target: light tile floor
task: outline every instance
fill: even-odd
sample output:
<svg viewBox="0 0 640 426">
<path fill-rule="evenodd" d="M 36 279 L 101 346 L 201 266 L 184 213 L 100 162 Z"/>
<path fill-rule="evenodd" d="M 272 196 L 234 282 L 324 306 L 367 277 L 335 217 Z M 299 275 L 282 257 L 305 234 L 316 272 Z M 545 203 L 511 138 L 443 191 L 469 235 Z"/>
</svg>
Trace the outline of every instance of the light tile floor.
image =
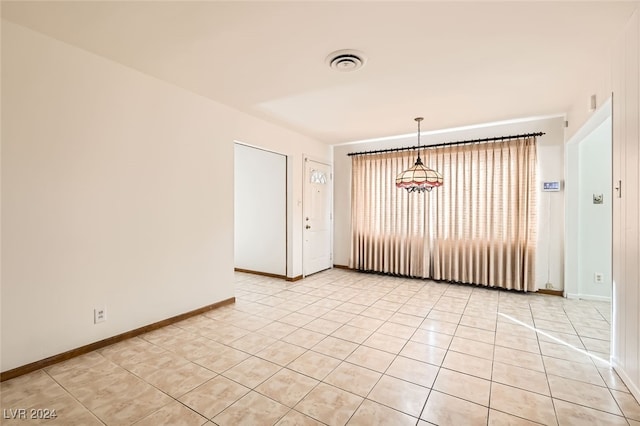
<svg viewBox="0 0 640 426">
<path fill-rule="evenodd" d="M 236 303 L 39 371 L 0 384 L 3 425 L 28 423 L 10 418 L 19 409 L 56 409 L 57 419 L 43 423 L 70 425 L 114 424 L 167 425 L 377 425 L 524 425 L 535 424 L 586 425 L 595 424 L 640 426 L 640 406 L 607 362 L 610 345 L 610 304 L 562 298 L 359 273 L 336 269 L 323 272 L 294 283 L 240 273 L 236 274 Z"/>
</svg>

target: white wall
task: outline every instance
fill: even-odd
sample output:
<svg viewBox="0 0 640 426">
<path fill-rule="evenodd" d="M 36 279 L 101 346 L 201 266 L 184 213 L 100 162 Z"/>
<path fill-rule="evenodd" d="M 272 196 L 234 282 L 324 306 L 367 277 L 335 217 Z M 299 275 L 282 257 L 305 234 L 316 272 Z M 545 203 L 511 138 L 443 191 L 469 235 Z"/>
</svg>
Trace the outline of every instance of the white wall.
<svg viewBox="0 0 640 426">
<path fill-rule="evenodd" d="M 564 180 L 564 117 L 554 117 L 520 122 L 459 130 L 451 130 L 428 134 L 422 137 L 422 143 L 431 144 L 496 136 L 536 132 L 540 131 L 547 134 L 538 139 L 538 177 L 541 182 L 545 180 Z M 417 141 L 417 134 L 403 139 L 388 141 L 359 143 L 334 146 L 334 208 L 335 212 L 334 235 L 334 265 L 348 265 L 350 250 L 350 211 L 351 207 L 350 190 L 351 157 L 346 156 L 350 152 L 416 145 Z M 543 289 L 548 277 L 556 289 L 563 289 L 564 196 L 563 192 L 550 194 L 538 192 L 538 212 L 539 226 L 536 265 L 536 285 Z"/>
<path fill-rule="evenodd" d="M 294 160 L 290 165 L 292 210 L 299 216 L 292 224 L 292 272 L 301 274 L 302 214 L 295 201 L 302 199 L 302 165 L 303 151 L 330 159 L 330 147 L 257 119 L 125 67 L 3 20 L 2 25 L 2 286 L 1 290 L 2 372 L 6 370 L 216 302 L 233 297 L 233 139 L 279 148 Z M 107 307 L 108 322 L 93 325 L 93 307 Z"/>
<path fill-rule="evenodd" d="M 611 47 L 611 51 L 602 53 L 602 59 L 593 65 L 602 72 L 593 79 L 591 86 L 584 87 L 571 109 L 568 118 L 572 126 L 566 137 L 572 137 L 591 115 L 584 110 L 585 101 L 591 93 L 598 93 L 601 101 L 613 93 L 612 123 L 613 133 L 613 183 L 615 188 L 618 181 L 622 181 L 622 197 L 613 194 L 613 246 L 612 253 L 613 305 L 612 362 L 616 370 L 636 398 L 640 400 L 640 291 L 639 287 L 640 277 L 640 186 L 639 182 L 640 156 L 640 30 L 639 6 Z"/>
<path fill-rule="evenodd" d="M 579 144 L 579 202 L 578 206 L 579 222 L 579 295 L 583 298 L 610 300 L 611 296 L 611 251 L 612 233 L 611 146 L 611 119 L 609 118 Z M 604 198 L 603 204 L 593 204 L 593 194 L 603 194 Z M 604 274 L 603 283 L 595 283 L 594 276 L 596 272 Z"/>
<path fill-rule="evenodd" d="M 622 181 L 622 197 L 614 197 L 613 264 L 613 332 L 612 361 L 616 369 L 636 398 L 640 400 L 640 244 L 640 186 L 639 182 L 640 154 L 640 24 L 639 10 L 634 15 L 614 45 L 612 81 L 613 95 L 613 182 Z"/>
<path fill-rule="evenodd" d="M 235 205 L 234 209 L 235 267 L 248 270 L 285 276 L 287 259 L 286 228 L 287 223 L 286 208 L 286 171 L 287 165 L 286 156 L 240 144 L 235 144 L 234 174 L 235 178 L 234 193 Z"/>
</svg>

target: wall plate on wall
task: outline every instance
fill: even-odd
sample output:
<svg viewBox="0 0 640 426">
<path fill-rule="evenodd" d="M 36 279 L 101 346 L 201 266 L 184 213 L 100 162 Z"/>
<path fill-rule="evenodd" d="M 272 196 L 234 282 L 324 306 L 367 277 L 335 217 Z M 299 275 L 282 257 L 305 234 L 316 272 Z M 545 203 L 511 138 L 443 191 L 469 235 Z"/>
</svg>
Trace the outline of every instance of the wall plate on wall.
<svg viewBox="0 0 640 426">
<path fill-rule="evenodd" d="M 559 192 L 561 189 L 561 182 L 559 181 L 546 181 L 544 182 L 543 183 L 543 189 L 541 189 L 545 192 Z"/>
<path fill-rule="evenodd" d="M 593 194 L 593 204 L 603 204 L 603 194 Z"/>
</svg>

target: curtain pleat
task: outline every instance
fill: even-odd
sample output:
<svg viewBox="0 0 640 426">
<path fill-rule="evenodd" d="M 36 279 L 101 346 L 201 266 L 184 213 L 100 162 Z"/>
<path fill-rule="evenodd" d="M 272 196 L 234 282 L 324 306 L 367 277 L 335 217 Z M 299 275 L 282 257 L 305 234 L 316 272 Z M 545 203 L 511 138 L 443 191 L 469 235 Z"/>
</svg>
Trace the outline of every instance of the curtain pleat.
<svg viewBox="0 0 640 426">
<path fill-rule="evenodd" d="M 411 152 L 398 152 L 352 157 L 352 239 L 350 267 L 362 270 L 456 282 L 469 283 L 526 291 L 535 290 L 534 275 L 536 232 L 536 138 L 524 138 L 490 143 L 448 146 L 425 150 L 423 160 L 425 164 L 441 173 L 445 180 L 444 185 L 428 193 L 408 193 L 395 187 L 395 176 L 413 165 L 416 153 Z"/>
</svg>

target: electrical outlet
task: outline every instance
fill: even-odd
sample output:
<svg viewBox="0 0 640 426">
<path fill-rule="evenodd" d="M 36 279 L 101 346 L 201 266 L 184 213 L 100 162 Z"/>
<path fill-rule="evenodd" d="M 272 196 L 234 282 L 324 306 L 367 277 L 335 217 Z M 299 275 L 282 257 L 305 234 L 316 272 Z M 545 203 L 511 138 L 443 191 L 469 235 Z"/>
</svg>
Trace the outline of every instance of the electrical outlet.
<svg viewBox="0 0 640 426">
<path fill-rule="evenodd" d="M 106 310 L 105 306 L 101 308 L 94 308 L 94 324 L 97 324 L 106 321 L 107 317 Z"/>
<path fill-rule="evenodd" d="M 549 282 L 548 281 L 545 285 L 545 288 L 548 289 L 553 289 L 553 284 Z"/>
<path fill-rule="evenodd" d="M 604 282 L 603 275 L 604 274 L 600 273 L 596 272 L 594 275 L 594 282 L 597 283 L 602 283 Z"/>
</svg>

